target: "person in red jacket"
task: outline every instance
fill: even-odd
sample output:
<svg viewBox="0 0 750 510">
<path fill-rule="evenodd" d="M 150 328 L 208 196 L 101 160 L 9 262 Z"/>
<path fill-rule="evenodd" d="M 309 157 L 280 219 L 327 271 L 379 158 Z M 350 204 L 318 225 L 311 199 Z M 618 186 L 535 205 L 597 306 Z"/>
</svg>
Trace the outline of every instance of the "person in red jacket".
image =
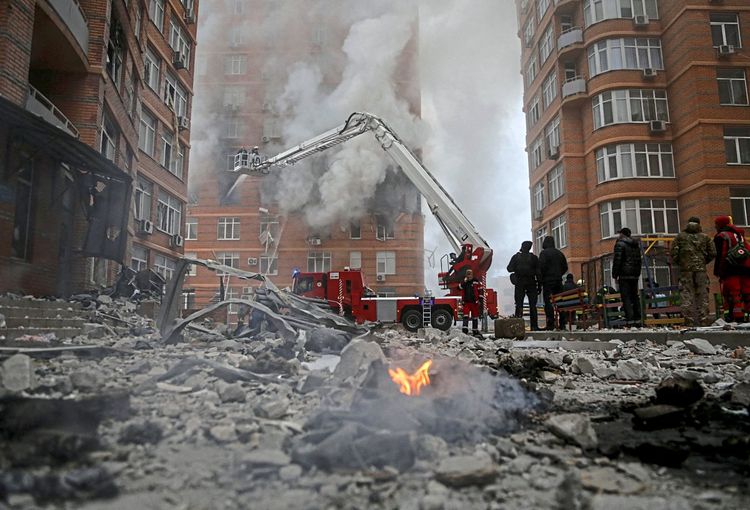
<svg viewBox="0 0 750 510">
<path fill-rule="evenodd" d="M 465 277 L 461 285 L 463 293 L 463 323 L 462 332 L 468 335 L 468 323 L 470 316 L 472 321 L 472 334 L 477 335 L 481 334 L 478 328 L 478 318 L 482 312 L 480 308 L 482 293 L 482 286 L 478 279 L 474 278 L 473 271 L 469 269 L 465 272 Z"/>
<path fill-rule="evenodd" d="M 729 250 L 739 243 L 745 243 L 744 236 L 744 230 L 733 225 L 731 216 L 720 216 L 715 219 L 715 227 L 717 232 L 714 238 L 717 255 L 714 267 L 714 274 L 719 278 L 723 301 L 723 311 L 729 321 L 743 321 L 745 313 L 750 311 L 750 258 L 745 260 L 741 265 L 731 263 L 727 257 Z"/>
</svg>

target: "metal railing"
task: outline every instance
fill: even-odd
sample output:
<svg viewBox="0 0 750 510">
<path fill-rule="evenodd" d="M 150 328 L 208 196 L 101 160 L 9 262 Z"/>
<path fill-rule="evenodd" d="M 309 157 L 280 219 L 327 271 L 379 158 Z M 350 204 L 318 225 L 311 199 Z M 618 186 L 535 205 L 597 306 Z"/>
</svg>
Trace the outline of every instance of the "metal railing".
<svg viewBox="0 0 750 510">
<path fill-rule="evenodd" d="M 64 22 L 71 32 L 84 53 L 88 53 L 88 47 L 89 31 L 87 19 L 82 9 L 77 0 L 48 0 L 49 3 Z"/>
<path fill-rule="evenodd" d="M 29 111 L 41 117 L 51 124 L 67 132 L 76 138 L 79 138 L 79 132 L 73 123 L 45 96 L 34 87 L 29 85 L 28 93 L 25 107 Z"/>
</svg>

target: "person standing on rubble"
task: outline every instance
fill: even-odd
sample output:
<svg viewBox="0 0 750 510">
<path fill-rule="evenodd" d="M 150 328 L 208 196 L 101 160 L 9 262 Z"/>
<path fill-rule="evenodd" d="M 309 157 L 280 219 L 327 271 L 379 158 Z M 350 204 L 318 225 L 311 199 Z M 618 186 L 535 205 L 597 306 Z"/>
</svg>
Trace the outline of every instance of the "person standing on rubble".
<svg viewBox="0 0 750 510">
<path fill-rule="evenodd" d="M 708 236 L 702 232 L 699 218 L 690 216 L 687 226 L 676 238 L 673 242 L 670 250 L 673 263 L 679 266 L 680 272 L 679 283 L 682 312 L 687 326 L 709 325 L 712 321 L 709 319 L 708 296 L 709 279 L 706 270 L 706 265 L 716 257 L 716 249 L 714 244 Z"/>
<path fill-rule="evenodd" d="M 523 318 L 523 307 L 524 297 L 528 298 L 530 318 L 530 327 L 532 331 L 537 331 L 540 329 L 538 325 L 537 304 L 538 295 L 541 289 L 541 278 L 539 268 L 539 261 L 536 255 L 530 252 L 533 245 L 532 241 L 523 241 L 520 251 L 513 255 L 507 267 L 508 272 L 511 273 L 511 281 L 514 287 L 515 312 L 514 317 Z"/>
<path fill-rule="evenodd" d="M 553 236 L 546 236 L 543 241 L 542 246 L 542 250 L 539 256 L 539 263 L 543 293 L 544 306 L 546 321 L 545 330 L 551 330 L 555 329 L 554 318 L 554 309 L 552 303 L 552 295 L 559 294 L 562 290 L 562 278 L 568 269 L 568 265 L 565 255 L 555 247 L 555 241 Z M 564 329 L 564 320 L 561 316 L 561 323 L 560 327 Z"/>
<path fill-rule="evenodd" d="M 641 273 L 642 259 L 640 241 L 632 238 L 630 228 L 624 227 L 618 232 L 619 236 L 614 246 L 614 250 L 612 269 L 612 277 L 617 283 L 623 305 L 626 323 L 631 326 L 640 324 L 641 318 L 640 300 L 638 294 L 638 283 Z"/>
<path fill-rule="evenodd" d="M 716 234 L 714 240 L 716 255 L 714 273 L 719 279 L 723 301 L 723 309 L 726 319 L 733 322 L 742 322 L 746 312 L 750 312 L 750 262 L 749 251 L 744 238 L 744 230 L 733 225 L 732 216 L 720 216 L 715 219 Z"/>
<path fill-rule="evenodd" d="M 462 332 L 468 335 L 468 322 L 470 317 L 472 322 L 472 334 L 477 335 L 481 334 L 478 328 L 478 318 L 481 312 L 480 307 L 482 294 L 482 290 L 481 282 L 475 278 L 472 269 L 467 269 L 463 282 L 461 283 L 463 307 L 463 323 Z"/>
</svg>

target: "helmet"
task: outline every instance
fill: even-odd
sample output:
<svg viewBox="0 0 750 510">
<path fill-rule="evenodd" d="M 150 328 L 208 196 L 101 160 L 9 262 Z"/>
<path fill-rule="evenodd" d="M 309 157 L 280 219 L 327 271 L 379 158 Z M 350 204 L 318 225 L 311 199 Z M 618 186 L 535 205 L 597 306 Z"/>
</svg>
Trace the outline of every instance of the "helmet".
<svg viewBox="0 0 750 510">
<path fill-rule="evenodd" d="M 583 279 L 579 279 L 577 282 L 577 283 L 578 286 L 582 286 L 584 284 L 584 280 Z"/>
</svg>

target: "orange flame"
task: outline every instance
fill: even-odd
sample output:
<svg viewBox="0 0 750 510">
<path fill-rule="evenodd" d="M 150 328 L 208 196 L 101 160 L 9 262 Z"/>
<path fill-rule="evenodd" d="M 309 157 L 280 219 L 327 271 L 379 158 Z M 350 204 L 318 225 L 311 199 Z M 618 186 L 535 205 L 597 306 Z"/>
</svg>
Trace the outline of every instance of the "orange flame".
<svg viewBox="0 0 750 510">
<path fill-rule="evenodd" d="M 400 392 L 406 395 L 417 396 L 420 394 L 422 387 L 430 384 L 429 371 L 433 360 L 428 360 L 420 366 L 420 368 L 412 374 L 409 374 L 399 367 L 394 370 L 389 368 L 388 373 L 395 384 L 399 385 Z"/>
</svg>

